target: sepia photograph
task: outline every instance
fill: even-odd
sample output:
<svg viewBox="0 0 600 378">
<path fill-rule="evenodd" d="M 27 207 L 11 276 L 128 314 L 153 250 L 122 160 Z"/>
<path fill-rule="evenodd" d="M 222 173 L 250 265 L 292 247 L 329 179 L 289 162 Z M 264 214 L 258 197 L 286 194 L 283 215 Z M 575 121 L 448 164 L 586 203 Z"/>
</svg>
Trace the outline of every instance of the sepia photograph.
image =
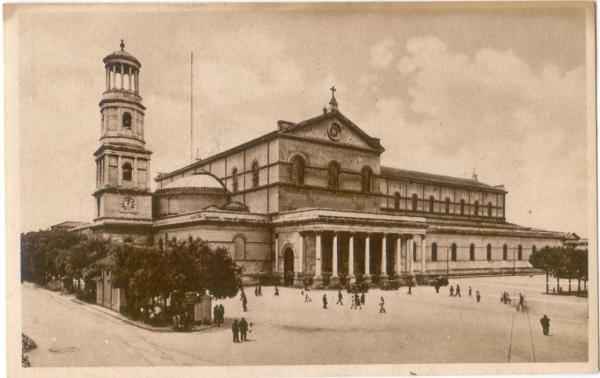
<svg viewBox="0 0 600 378">
<path fill-rule="evenodd" d="M 123 4 L 4 4 L 7 304 L 8 376 L 132 376 L 138 367 L 149 376 L 294 376 L 584 373 L 598 370 L 597 181 L 595 4 L 591 2 L 551 3 L 249 3 Z"/>
</svg>

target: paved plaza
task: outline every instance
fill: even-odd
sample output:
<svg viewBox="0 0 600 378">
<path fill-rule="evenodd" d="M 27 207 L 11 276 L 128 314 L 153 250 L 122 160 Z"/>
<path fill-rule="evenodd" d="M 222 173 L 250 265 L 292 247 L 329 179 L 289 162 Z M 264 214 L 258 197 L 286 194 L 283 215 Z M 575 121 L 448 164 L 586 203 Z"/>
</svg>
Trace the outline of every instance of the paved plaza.
<svg viewBox="0 0 600 378">
<path fill-rule="evenodd" d="M 70 298 L 25 284 L 23 288 L 23 331 L 37 342 L 38 348 L 29 354 L 33 366 L 144 366 L 167 365 L 318 364 L 497 362 L 584 362 L 587 358 L 587 299 L 542 295 L 545 285 L 544 276 L 491 277 L 451 280 L 451 284 L 461 284 L 462 298 L 450 297 L 446 286 L 437 295 L 432 287 L 424 286 L 413 288 L 413 294 L 408 296 L 406 287 L 396 291 L 371 290 L 367 295 L 366 306 L 361 310 L 350 310 L 350 296 L 344 291 L 344 306 L 336 305 L 337 291 L 311 291 L 312 303 L 305 303 L 299 289 L 280 288 L 280 297 L 273 296 L 273 287 L 263 287 L 263 295 L 255 298 L 253 286 L 245 289 L 248 299 L 248 312 L 242 314 L 253 324 L 248 343 L 232 344 L 231 318 L 242 316 L 239 297 L 222 301 L 225 307 L 227 321 L 224 328 L 214 328 L 194 333 L 160 333 L 138 328 L 98 310 L 97 306 L 74 303 Z M 517 312 L 514 307 L 500 303 L 500 293 L 507 290 L 514 298 L 520 291 L 525 295 L 529 312 Z M 542 336 L 539 319 L 545 312 L 551 319 L 550 337 Z M 384 295 L 387 313 L 379 314 L 379 297 Z M 322 296 L 326 292 L 330 308 L 322 309 Z M 481 303 L 476 303 L 474 294 L 477 289 L 482 293 Z M 468 286 L 473 287 L 473 297 L 468 296 Z"/>
</svg>

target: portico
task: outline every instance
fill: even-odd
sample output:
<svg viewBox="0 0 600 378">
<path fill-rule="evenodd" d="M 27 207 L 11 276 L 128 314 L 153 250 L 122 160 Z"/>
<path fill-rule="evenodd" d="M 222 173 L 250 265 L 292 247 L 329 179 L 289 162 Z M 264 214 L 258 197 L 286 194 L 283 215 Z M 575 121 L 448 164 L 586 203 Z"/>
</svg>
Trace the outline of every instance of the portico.
<svg viewBox="0 0 600 378">
<path fill-rule="evenodd" d="M 425 271 L 424 246 L 426 226 L 421 218 L 346 211 L 312 209 L 282 214 L 273 222 L 277 224 L 275 241 L 276 251 L 274 271 L 289 279 L 293 272 L 295 286 L 311 285 L 316 287 L 344 285 L 354 282 L 358 279 L 363 282 L 386 286 L 390 279 L 404 279 Z M 293 250 L 294 258 L 293 268 L 281 257 Z M 279 245 L 285 245 L 285 250 L 279 250 Z"/>
</svg>

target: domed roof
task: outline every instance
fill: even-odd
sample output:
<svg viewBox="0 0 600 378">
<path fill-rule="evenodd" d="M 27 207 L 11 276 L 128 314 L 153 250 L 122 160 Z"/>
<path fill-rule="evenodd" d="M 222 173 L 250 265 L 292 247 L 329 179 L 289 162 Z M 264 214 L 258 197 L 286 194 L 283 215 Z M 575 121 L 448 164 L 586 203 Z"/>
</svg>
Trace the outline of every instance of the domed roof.
<svg viewBox="0 0 600 378">
<path fill-rule="evenodd" d="M 217 189 L 225 191 L 224 185 L 214 176 L 210 174 L 206 173 L 198 173 L 193 175 L 183 177 L 176 180 L 165 185 L 162 189 L 187 188 Z"/>
<path fill-rule="evenodd" d="M 120 49 L 106 56 L 103 60 L 104 63 L 106 63 L 113 60 L 126 60 L 131 62 L 139 68 L 141 67 L 141 64 L 138 59 L 128 52 L 124 50 L 125 46 L 124 42 L 125 41 L 121 40 Z"/>
</svg>

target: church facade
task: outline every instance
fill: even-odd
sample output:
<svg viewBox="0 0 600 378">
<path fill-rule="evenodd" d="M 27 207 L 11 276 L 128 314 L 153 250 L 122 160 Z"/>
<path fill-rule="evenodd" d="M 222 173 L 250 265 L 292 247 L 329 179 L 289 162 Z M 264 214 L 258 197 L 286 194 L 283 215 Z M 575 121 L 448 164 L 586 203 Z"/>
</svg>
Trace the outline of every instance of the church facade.
<svg viewBox="0 0 600 378">
<path fill-rule="evenodd" d="M 144 145 L 144 108 L 139 91 L 140 62 L 125 50 L 121 43 L 121 49 L 105 57 L 106 87 L 100 102 L 101 118 L 100 146 L 94 154 L 97 168 L 95 197 L 96 215 L 93 224 L 79 229 L 106 237 L 164 244 L 166 240 L 199 237 L 212 245 L 226 247 L 242 270 L 246 283 L 266 274 L 276 276 L 283 285 L 333 286 L 358 279 L 382 285 L 392 280 L 402 281 L 412 277 L 424 282 L 430 277 L 526 273 L 532 271 L 527 259 L 532 251 L 547 246 L 562 245 L 566 234 L 517 225 L 507 221 L 506 206 L 507 192 L 504 187 L 485 184 L 475 177 L 467 179 L 414 171 L 381 165 L 381 157 L 385 150 L 380 140 L 368 134 L 340 111 L 333 88 L 329 106 L 317 115 L 300 122 L 278 121 L 270 132 L 235 147 L 156 177 L 156 191 L 150 191 L 149 178 L 151 153 Z"/>
</svg>

